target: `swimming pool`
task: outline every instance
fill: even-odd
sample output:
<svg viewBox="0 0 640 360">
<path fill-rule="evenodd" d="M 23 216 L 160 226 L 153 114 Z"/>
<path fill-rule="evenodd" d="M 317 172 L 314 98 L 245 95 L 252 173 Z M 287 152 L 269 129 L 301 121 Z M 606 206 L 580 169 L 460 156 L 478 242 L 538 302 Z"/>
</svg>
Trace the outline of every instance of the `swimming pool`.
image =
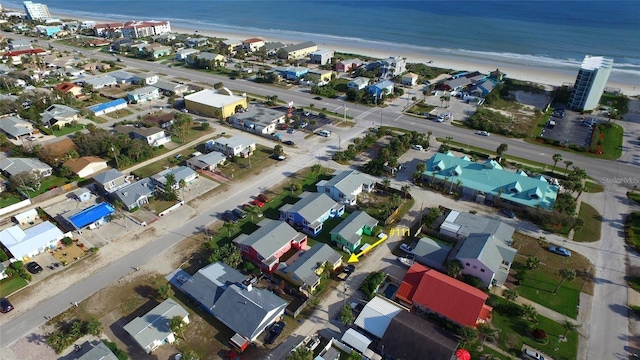
<svg viewBox="0 0 640 360">
<path fill-rule="evenodd" d="M 397 286 L 393 284 L 389 283 L 386 287 L 383 293 L 384 293 L 384 296 L 389 299 L 392 299 L 395 293 L 398 289 L 398 286 Z"/>
</svg>

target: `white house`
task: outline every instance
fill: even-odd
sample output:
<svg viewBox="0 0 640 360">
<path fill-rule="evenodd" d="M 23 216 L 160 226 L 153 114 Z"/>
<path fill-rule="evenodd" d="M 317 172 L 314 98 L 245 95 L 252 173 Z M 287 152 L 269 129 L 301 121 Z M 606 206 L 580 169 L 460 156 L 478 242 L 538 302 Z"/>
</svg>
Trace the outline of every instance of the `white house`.
<svg viewBox="0 0 640 360">
<path fill-rule="evenodd" d="M 53 223 L 46 221 L 25 230 L 17 225 L 4 230 L 0 232 L 0 240 L 6 249 L 10 252 L 12 257 L 17 260 L 26 260 L 39 254 L 55 247 L 65 236 Z"/>
<path fill-rule="evenodd" d="M 81 178 L 85 178 L 89 177 L 94 174 L 104 170 L 108 169 L 107 161 L 101 158 L 93 156 L 86 156 L 75 159 L 70 159 L 66 161 L 63 165 L 70 168 L 73 172 Z"/>
<path fill-rule="evenodd" d="M 152 127 L 148 128 L 122 125 L 118 125 L 115 127 L 115 131 L 129 135 L 131 138 L 143 140 L 147 142 L 150 146 L 155 147 L 165 144 L 171 141 L 171 137 L 167 135 L 163 129 L 156 127 Z"/>
<path fill-rule="evenodd" d="M 233 114 L 229 119 L 230 122 L 240 126 L 247 131 L 258 134 L 271 134 L 275 132 L 278 124 L 281 124 L 285 122 L 286 112 L 281 110 L 262 107 L 252 106 L 245 111 Z"/>
<path fill-rule="evenodd" d="M 357 77 L 347 83 L 347 88 L 350 89 L 359 91 L 364 89 L 369 85 L 370 79 L 365 77 Z"/>
<path fill-rule="evenodd" d="M 248 154 L 256 150 L 256 145 L 254 141 L 245 137 L 236 135 L 229 138 L 223 137 L 218 138 L 214 140 L 212 144 L 211 143 L 206 143 L 205 146 L 208 150 L 212 150 L 220 152 L 228 156 L 241 156 L 241 154 Z M 208 144 L 212 147 L 210 148 L 207 146 Z"/>
<path fill-rule="evenodd" d="M 336 172 L 332 179 L 328 180 L 323 180 L 317 183 L 316 187 L 318 192 L 324 193 L 330 196 L 335 201 L 348 205 L 355 205 L 358 195 L 363 192 L 370 192 L 374 189 L 375 181 L 363 174 L 354 170 L 346 170 L 341 172 Z"/>
<path fill-rule="evenodd" d="M 175 336 L 171 329 L 170 320 L 175 317 L 180 317 L 185 325 L 189 323 L 188 312 L 173 299 L 167 299 L 141 317 L 137 317 L 123 327 L 142 348 L 145 352 L 149 354 L 163 344 L 175 342 Z"/>
</svg>

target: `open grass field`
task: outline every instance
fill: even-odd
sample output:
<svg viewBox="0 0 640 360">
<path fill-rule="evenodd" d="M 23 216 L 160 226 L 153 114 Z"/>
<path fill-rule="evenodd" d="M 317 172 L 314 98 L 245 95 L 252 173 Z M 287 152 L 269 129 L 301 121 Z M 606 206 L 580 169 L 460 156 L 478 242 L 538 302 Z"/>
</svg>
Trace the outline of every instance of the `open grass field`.
<svg viewBox="0 0 640 360">
<path fill-rule="evenodd" d="M 71 126 L 67 127 L 65 126 L 56 131 L 54 128 L 53 132 L 56 137 L 64 136 L 70 134 L 83 130 L 86 126 L 82 124 L 79 124 L 75 126 Z"/>
<path fill-rule="evenodd" d="M 630 213 L 626 220 L 625 228 L 626 234 L 626 240 L 628 244 L 636 248 L 636 249 L 640 249 L 640 212 L 635 212 Z"/>
<path fill-rule="evenodd" d="M 28 285 L 28 282 L 24 279 L 16 275 L 12 277 L 0 280 L 0 297 L 5 297 L 24 287 Z"/>
<path fill-rule="evenodd" d="M 640 192 L 636 191 L 631 191 L 627 193 L 628 198 L 638 203 L 640 203 Z"/>
<path fill-rule="evenodd" d="M 584 220 L 584 226 L 580 230 L 575 232 L 573 240 L 583 242 L 592 242 L 600 240 L 602 223 L 602 217 L 596 209 L 587 203 L 581 201 L 578 216 Z"/>
</svg>

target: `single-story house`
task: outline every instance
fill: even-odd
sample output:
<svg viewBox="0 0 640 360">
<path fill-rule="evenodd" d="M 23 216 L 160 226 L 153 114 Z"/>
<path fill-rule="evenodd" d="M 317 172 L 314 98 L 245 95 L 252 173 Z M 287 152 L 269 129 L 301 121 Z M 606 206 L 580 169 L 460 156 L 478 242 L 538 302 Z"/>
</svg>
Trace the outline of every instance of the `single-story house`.
<svg viewBox="0 0 640 360">
<path fill-rule="evenodd" d="M 111 68 L 110 64 L 99 62 L 94 62 L 80 66 L 85 71 L 90 71 L 107 70 Z"/>
<path fill-rule="evenodd" d="M 171 137 L 165 133 L 163 129 L 156 127 L 152 127 L 148 128 L 123 125 L 118 125 L 114 128 L 116 132 L 126 134 L 133 139 L 137 139 L 145 141 L 149 146 L 155 147 L 166 144 L 171 141 Z"/>
<path fill-rule="evenodd" d="M 413 250 L 413 252 L 416 261 L 431 268 L 441 271 L 447 270 L 445 264 L 452 249 L 452 247 L 443 242 L 432 239 L 430 238 L 424 237 L 419 239 Z"/>
<path fill-rule="evenodd" d="M 93 179 L 98 190 L 104 194 L 106 193 L 110 193 L 130 184 L 129 179 L 121 172 L 115 169 L 110 169 L 106 171 L 98 174 L 93 177 Z"/>
<path fill-rule="evenodd" d="M 94 156 L 86 156 L 78 158 L 68 160 L 62 164 L 72 170 L 78 177 L 83 178 L 87 178 L 94 174 L 109 168 L 107 161 L 101 158 Z"/>
<path fill-rule="evenodd" d="M 258 134 L 271 134 L 275 132 L 278 124 L 282 124 L 285 123 L 287 112 L 283 109 L 278 109 L 254 106 L 253 106 L 244 111 L 231 115 L 229 119 L 230 123 L 240 126 L 250 132 Z"/>
<path fill-rule="evenodd" d="M 473 95 L 485 97 L 486 96 L 495 88 L 496 84 L 491 80 L 486 80 L 484 81 L 476 84 L 469 87 L 468 92 Z"/>
<path fill-rule="evenodd" d="M 156 188 L 150 178 L 145 178 L 121 188 L 115 191 L 110 194 L 113 199 L 118 201 L 123 204 L 124 207 L 130 211 L 143 206 L 149 203 L 149 200 L 155 193 Z"/>
<path fill-rule="evenodd" d="M 256 150 L 256 144 L 253 140 L 243 136 L 235 135 L 229 138 L 221 137 L 214 139 L 212 143 L 210 142 L 205 143 L 205 147 L 207 151 L 217 151 L 229 156 L 227 157 L 239 156 L 243 157 L 248 156 Z"/>
<path fill-rule="evenodd" d="M 118 360 L 118 357 L 107 347 L 103 341 L 99 342 L 88 351 L 75 360 Z M 92 345 L 91 343 L 88 344 Z"/>
<path fill-rule="evenodd" d="M 108 75 L 105 75 L 86 79 L 84 79 L 76 82 L 81 83 L 84 87 L 89 86 L 95 90 L 98 90 L 102 88 L 110 86 L 114 86 L 118 84 L 118 80 L 114 76 Z"/>
<path fill-rule="evenodd" d="M 204 154 L 192 157 L 186 160 L 186 164 L 191 168 L 197 171 L 199 170 L 214 171 L 218 166 L 226 161 L 227 157 L 226 155 L 219 152 L 213 152 Z"/>
<path fill-rule="evenodd" d="M 172 51 L 172 49 L 170 46 L 166 46 L 158 44 L 150 44 L 152 45 L 148 45 L 143 48 L 143 52 L 149 56 L 154 59 L 156 59 L 160 57 L 170 55 Z"/>
<path fill-rule="evenodd" d="M 24 212 L 17 214 L 13 217 L 15 221 L 16 222 L 20 225 L 25 226 L 29 224 L 34 224 L 35 220 L 39 218 L 39 217 L 38 213 L 36 209 L 31 209 Z"/>
<path fill-rule="evenodd" d="M 245 276 L 236 270 L 221 262 L 217 262 L 202 268 L 187 281 L 178 288 L 200 305 L 201 308 L 211 314 L 237 334 L 249 342 L 254 342 L 261 333 L 283 315 L 288 303 L 267 289 L 254 288 Z"/>
<path fill-rule="evenodd" d="M 423 180 L 427 182 L 439 182 L 451 187 L 464 195 L 475 198 L 479 201 L 492 201 L 502 206 L 509 207 L 523 207 L 552 209 L 559 191 L 559 186 L 551 184 L 543 177 L 530 177 L 523 173 L 517 173 L 504 170 L 500 164 L 494 160 L 488 160 L 482 163 L 473 162 L 466 157 L 457 158 L 450 153 L 446 154 L 437 153 L 426 162 L 426 169 L 423 173 Z"/>
<path fill-rule="evenodd" d="M 9 252 L 13 258 L 20 261 L 28 259 L 48 250 L 55 248 L 57 245 L 65 236 L 53 223 L 46 221 L 24 230 L 18 225 L 0 231 L 0 241 Z"/>
<path fill-rule="evenodd" d="M 145 86 L 149 85 L 153 85 L 158 82 L 160 78 L 157 74 L 149 73 L 143 73 L 141 74 L 135 74 L 134 77 L 133 82 L 136 84 L 145 85 Z"/>
<path fill-rule="evenodd" d="M 401 83 L 402 85 L 413 86 L 417 83 L 419 76 L 416 74 L 410 72 L 403 75 L 402 74 Z"/>
<path fill-rule="evenodd" d="M 102 202 L 74 212 L 66 213 L 61 216 L 64 221 L 69 225 L 71 230 L 81 230 L 85 228 L 94 229 L 104 224 L 108 221 L 109 216 L 115 212 L 115 208 L 108 203 Z"/>
<path fill-rule="evenodd" d="M 149 354 L 166 342 L 172 344 L 175 340 L 175 335 L 171 329 L 170 322 L 174 317 L 180 317 L 184 325 L 189 324 L 188 312 L 174 300 L 170 298 L 161 303 L 141 317 L 137 317 L 123 327 L 127 331 L 145 352 Z"/>
<path fill-rule="evenodd" d="M 354 253 L 362 244 L 362 234 L 372 236 L 374 227 L 378 225 L 378 221 L 363 211 L 356 211 L 351 214 L 333 229 L 330 231 L 331 241 L 348 253 Z"/>
<path fill-rule="evenodd" d="M 73 196 L 80 202 L 85 202 L 91 200 L 92 196 L 90 195 L 92 195 L 90 190 L 86 188 L 78 188 L 72 192 Z"/>
<path fill-rule="evenodd" d="M 259 228 L 251 234 L 241 234 L 232 241 L 241 251 L 242 255 L 257 264 L 263 271 L 272 272 L 276 270 L 278 266 L 280 257 L 293 248 L 299 250 L 305 247 L 307 242 L 307 236 L 298 232 L 285 222 L 269 219 L 264 219 L 258 224 Z"/>
<path fill-rule="evenodd" d="M 160 97 L 159 91 L 157 87 L 149 86 L 144 87 L 140 88 L 127 92 L 127 100 L 131 102 L 138 102 L 149 101 L 153 99 L 156 99 Z"/>
<path fill-rule="evenodd" d="M 8 116 L 10 117 L 0 118 L 0 131 L 6 135 L 10 139 L 18 140 L 19 138 L 32 135 L 34 129 L 33 125 L 29 122 L 20 118 L 13 116 Z"/>
<path fill-rule="evenodd" d="M 76 97 L 82 95 L 82 87 L 78 85 L 68 82 L 63 82 L 54 87 L 55 90 L 59 91 L 64 94 L 69 93 L 73 94 Z"/>
<path fill-rule="evenodd" d="M 198 62 L 208 62 L 213 66 L 222 66 L 227 63 L 227 58 L 223 55 L 214 53 L 206 52 L 200 52 L 202 53 L 198 53 L 195 57 L 195 61 Z"/>
<path fill-rule="evenodd" d="M 209 38 L 205 37 L 201 37 L 199 38 L 191 38 L 187 39 L 187 44 L 190 48 L 204 46 L 209 45 Z"/>
<path fill-rule="evenodd" d="M 434 313 L 462 326 L 474 327 L 489 320 L 493 308 L 485 304 L 488 294 L 483 291 L 437 271 L 416 263 L 408 270 L 394 298 L 407 306 Z"/>
<path fill-rule="evenodd" d="M 216 91 L 211 89 L 206 89 L 184 97 L 185 105 L 186 109 L 192 113 L 221 119 L 225 119 L 236 113 L 236 108 L 241 108 L 245 109 L 248 107 L 247 98 L 243 96 L 238 96 L 234 95 L 229 91 L 225 94 Z"/>
<path fill-rule="evenodd" d="M 114 77 L 119 84 L 131 84 L 135 83 L 135 80 L 137 75 L 123 70 L 119 70 L 109 73 L 110 76 Z"/>
<path fill-rule="evenodd" d="M 374 96 L 379 99 L 385 96 L 394 94 L 394 88 L 395 84 L 389 80 L 385 80 L 374 84 L 367 87 L 367 91 Z"/>
<path fill-rule="evenodd" d="M 299 252 L 284 263 L 279 263 L 277 271 L 280 275 L 288 279 L 293 283 L 299 286 L 301 290 L 308 294 L 312 294 L 320 283 L 322 274 L 325 270 L 334 271 L 342 265 L 342 255 L 334 250 L 328 244 L 316 243 L 310 249 L 297 251 Z"/>
<path fill-rule="evenodd" d="M 63 127 L 68 124 L 71 124 L 71 122 L 79 119 L 79 115 L 80 111 L 62 104 L 53 104 L 40 114 L 42 123 L 47 126 L 51 126 L 58 125 L 59 127 Z"/>
<path fill-rule="evenodd" d="M 280 76 L 288 80 L 296 80 L 304 76 L 311 70 L 307 67 L 293 66 L 288 66 L 286 67 L 277 67 L 275 70 Z"/>
<path fill-rule="evenodd" d="M 150 177 L 158 190 L 164 191 L 165 187 L 167 183 L 167 177 L 172 175 L 174 179 L 174 183 L 172 187 L 174 190 L 178 190 L 182 181 L 187 185 L 192 183 L 197 179 L 198 175 L 194 170 L 186 166 L 179 166 L 170 169 L 166 169 Z"/>
<path fill-rule="evenodd" d="M 144 116 L 141 120 L 142 123 L 146 125 L 160 127 L 158 128 L 167 129 L 172 126 L 175 119 L 175 115 L 172 111 L 172 113 L 163 113 L 160 115 L 153 114 Z"/>
<path fill-rule="evenodd" d="M 344 170 L 346 171 L 336 172 L 330 180 L 323 180 L 318 182 L 316 186 L 317 192 L 327 193 L 333 200 L 349 205 L 355 205 L 359 194 L 363 192 L 371 192 L 375 186 L 375 181 L 370 177 L 355 170 Z"/>
<path fill-rule="evenodd" d="M 37 174 L 41 177 L 51 176 L 53 170 L 50 166 L 39 160 L 34 158 L 6 158 L 0 161 L 0 171 L 9 177 L 25 172 L 32 172 Z"/>
<path fill-rule="evenodd" d="M 168 96 L 175 95 L 181 95 L 190 88 L 186 85 L 167 81 L 160 80 L 155 83 L 152 86 L 156 87 L 163 94 Z"/>
<path fill-rule="evenodd" d="M 323 193 L 316 193 L 304 192 L 299 197 L 300 199 L 294 204 L 286 204 L 279 208 L 280 216 L 280 220 L 286 221 L 290 224 L 296 227 L 300 227 L 302 231 L 312 236 L 318 235 L 322 230 L 322 226 L 326 219 L 340 217 L 344 212 L 344 205 L 336 202 L 327 195 Z"/>
<path fill-rule="evenodd" d="M 312 81 L 316 83 L 327 82 L 331 80 L 333 76 L 333 71 L 329 70 L 317 69 L 310 69 L 305 76 L 306 79 Z"/>
<path fill-rule="evenodd" d="M 368 87 L 370 82 L 370 79 L 365 77 L 358 77 L 346 83 L 347 88 L 350 89 L 358 91 L 362 90 Z"/>
<path fill-rule="evenodd" d="M 117 99 L 104 103 L 98 104 L 91 106 L 87 107 L 88 110 L 92 112 L 96 116 L 100 116 L 126 108 L 128 107 L 127 101 L 124 99 Z"/>
<path fill-rule="evenodd" d="M 186 61 L 188 57 L 188 56 L 197 54 L 201 51 L 200 50 L 194 49 L 181 49 L 176 52 L 176 57 L 175 55 L 176 60 L 181 61 Z"/>
</svg>

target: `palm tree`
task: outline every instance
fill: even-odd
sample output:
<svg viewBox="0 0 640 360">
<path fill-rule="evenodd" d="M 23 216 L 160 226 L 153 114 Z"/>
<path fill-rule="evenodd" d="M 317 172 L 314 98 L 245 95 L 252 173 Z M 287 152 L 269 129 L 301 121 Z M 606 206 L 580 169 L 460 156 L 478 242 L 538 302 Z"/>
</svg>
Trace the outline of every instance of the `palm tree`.
<svg viewBox="0 0 640 360">
<path fill-rule="evenodd" d="M 537 322 L 537 319 L 538 313 L 535 307 L 531 305 L 523 305 L 522 310 L 523 308 L 523 315 L 525 318 L 534 322 Z"/>
<path fill-rule="evenodd" d="M 341 322 L 345 325 L 349 325 L 352 324 L 355 319 L 351 306 L 347 305 L 345 305 L 342 309 L 340 313 L 340 318 Z"/>
<path fill-rule="evenodd" d="M 317 179 L 323 168 L 322 169 L 322 165 L 318 164 L 313 164 L 311 168 L 313 174 L 315 175 L 316 179 Z"/>
<path fill-rule="evenodd" d="M 497 156 L 500 160 L 502 158 L 504 153 L 508 150 L 508 144 L 504 143 L 501 143 L 497 149 L 496 150 Z"/>
<path fill-rule="evenodd" d="M 458 259 L 452 259 L 446 263 L 446 266 L 447 274 L 452 277 L 455 278 L 459 277 L 462 272 L 463 269 L 462 264 Z"/>
<path fill-rule="evenodd" d="M 411 188 L 411 186 L 409 185 L 405 185 L 401 187 L 401 191 L 404 193 L 404 197 L 406 200 L 409 191 Z"/>
<path fill-rule="evenodd" d="M 497 331 L 497 330 L 493 328 L 487 323 L 483 323 L 477 327 L 477 332 L 479 333 L 482 338 L 481 346 L 483 346 L 485 342 L 488 337 L 492 337 Z"/>
<path fill-rule="evenodd" d="M 170 319 L 169 326 L 170 324 L 170 330 L 177 336 L 181 338 L 184 330 L 184 323 L 182 317 L 178 316 L 175 316 Z"/>
<path fill-rule="evenodd" d="M 223 225 L 223 227 L 227 228 L 228 232 L 228 237 L 231 237 L 231 233 L 233 229 L 234 234 L 238 224 L 231 221 L 225 221 Z"/>
<path fill-rule="evenodd" d="M 509 301 L 515 301 L 519 295 L 517 291 L 514 289 L 508 289 L 503 292 L 503 296 Z"/>
<path fill-rule="evenodd" d="M 565 167 L 565 175 L 568 171 L 568 167 L 574 164 L 572 163 L 574 162 L 567 160 L 564 161 Z"/>
<path fill-rule="evenodd" d="M 254 221 L 255 217 L 255 216 L 259 216 L 261 212 L 259 208 L 256 206 L 252 206 L 248 208 L 247 211 L 250 215 L 251 216 L 251 220 Z"/>
<path fill-rule="evenodd" d="M 383 179 L 382 182 L 383 187 L 384 185 L 385 190 L 388 190 L 391 182 L 389 179 Z"/>
<path fill-rule="evenodd" d="M 95 336 L 99 335 L 102 331 L 102 323 L 97 319 L 92 317 L 86 324 L 86 331 L 87 333 Z"/>
<path fill-rule="evenodd" d="M 557 286 L 553 293 L 556 294 L 558 290 L 564 281 L 571 281 L 575 280 L 576 276 L 576 274 L 575 270 L 566 268 L 562 268 L 559 273 L 561 277 L 561 281 L 560 282 Z"/>
<path fill-rule="evenodd" d="M 565 328 L 565 332 L 563 336 L 561 337 L 566 338 L 567 334 L 570 332 L 577 330 L 577 328 L 581 326 L 580 324 L 576 324 L 568 320 L 564 320 L 562 323 L 563 327 Z"/>
<path fill-rule="evenodd" d="M 540 259 L 534 256 L 532 256 L 528 258 L 526 264 L 527 268 L 535 270 L 536 269 L 540 267 L 541 263 Z"/>
<path fill-rule="evenodd" d="M 156 294 L 158 298 L 165 300 L 174 295 L 174 292 L 171 286 L 168 282 L 164 282 L 166 283 L 160 285 L 157 289 L 157 293 Z"/>
<path fill-rule="evenodd" d="M 554 162 L 554 165 L 552 169 L 552 174 L 554 171 L 557 163 L 563 159 L 562 154 L 558 153 L 557 153 L 553 155 L 552 158 Z"/>
</svg>

